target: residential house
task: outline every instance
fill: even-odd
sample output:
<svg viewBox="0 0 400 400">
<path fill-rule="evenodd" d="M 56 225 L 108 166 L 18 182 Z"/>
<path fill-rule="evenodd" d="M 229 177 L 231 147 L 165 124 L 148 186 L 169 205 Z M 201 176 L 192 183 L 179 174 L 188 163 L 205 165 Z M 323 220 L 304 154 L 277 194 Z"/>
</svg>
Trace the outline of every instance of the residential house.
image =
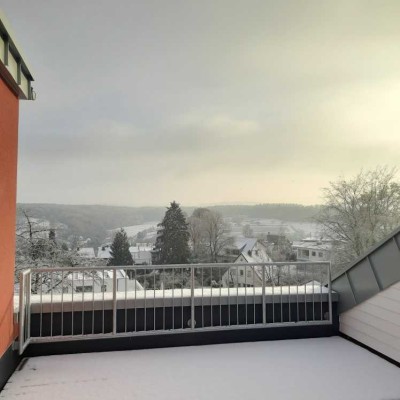
<svg viewBox="0 0 400 400">
<path fill-rule="evenodd" d="M 97 258 L 107 260 L 111 258 L 111 248 L 110 244 L 106 244 L 99 247 L 98 246 L 98 251 Z"/>
<path fill-rule="evenodd" d="M 248 267 L 240 265 L 241 266 L 232 266 L 224 273 L 221 279 L 222 285 L 224 287 L 234 286 L 245 287 L 253 287 L 262 285 L 262 266 L 250 266 Z M 234 261 L 235 264 L 256 263 L 261 263 L 272 262 L 272 260 L 268 253 L 267 245 L 255 238 L 239 238 L 235 240 L 236 248 L 239 249 L 240 253 Z"/>
<path fill-rule="evenodd" d="M 96 258 L 94 248 L 90 247 L 84 247 L 82 248 L 78 248 L 77 251 L 78 256 L 83 258 L 92 259 Z"/>
<path fill-rule="evenodd" d="M 234 239 L 233 244 L 225 249 L 225 255 L 222 256 L 224 262 L 234 262 L 241 253 L 246 253 L 250 256 L 261 254 L 262 251 L 267 252 L 267 246 L 262 242 L 256 238 L 248 238 L 238 237 Z"/>
<path fill-rule="evenodd" d="M 63 278 L 62 289 L 62 293 L 86 293 L 111 292 L 113 289 L 113 277 L 114 273 L 113 270 L 97 270 L 92 273 L 90 272 L 83 272 L 79 271 L 75 272 L 69 272 L 67 276 Z M 143 286 L 138 281 L 133 279 L 129 279 L 127 273 L 121 269 L 116 270 L 117 287 L 117 291 L 128 291 L 143 290 Z"/>
<path fill-rule="evenodd" d="M 15 246 L 16 202 L 17 175 L 18 133 L 19 108 L 20 100 L 33 100 L 35 96 L 31 86 L 33 79 L 25 57 L 24 57 L 6 18 L 0 9 L 0 222 L 0 348 L 0 371 L 6 371 L 0 375 L 0 389 L 4 384 L 10 374 L 6 366 L 14 366 L 17 362 L 13 355 L 13 348 L 12 343 L 17 335 L 13 313 Z"/>
<path fill-rule="evenodd" d="M 295 241 L 292 246 L 293 250 L 296 254 L 298 261 L 328 261 L 331 259 L 331 255 L 333 242 L 329 239 L 309 237 L 300 241 Z"/>
<path fill-rule="evenodd" d="M 152 261 L 152 254 L 153 246 L 148 244 L 149 243 L 137 243 L 136 246 L 131 246 L 129 249 L 133 259 L 134 265 L 151 265 Z"/>
<path fill-rule="evenodd" d="M 129 249 L 133 259 L 134 265 L 152 265 L 152 256 L 153 246 L 146 243 L 137 243 L 137 246 L 130 246 Z M 107 260 L 111 258 L 111 244 L 105 244 L 105 245 L 98 247 L 98 251 L 97 258 Z"/>
</svg>

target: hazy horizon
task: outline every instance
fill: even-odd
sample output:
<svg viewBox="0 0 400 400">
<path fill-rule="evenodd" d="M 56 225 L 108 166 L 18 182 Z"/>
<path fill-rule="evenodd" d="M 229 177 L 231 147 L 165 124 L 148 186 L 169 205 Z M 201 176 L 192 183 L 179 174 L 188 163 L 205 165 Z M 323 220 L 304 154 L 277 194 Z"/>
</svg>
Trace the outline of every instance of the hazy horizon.
<svg viewBox="0 0 400 400">
<path fill-rule="evenodd" d="M 318 206 L 322 204 L 316 204 L 286 203 L 242 203 L 238 202 L 228 203 L 216 203 L 194 204 L 182 204 L 178 199 L 174 199 L 169 201 L 165 204 L 147 205 L 140 205 L 118 204 L 84 203 L 60 203 L 38 202 L 22 202 L 18 201 L 17 204 L 49 205 L 72 206 L 94 206 L 117 207 L 147 208 L 164 208 L 169 206 L 172 201 L 176 201 L 178 204 L 184 208 L 208 207 L 229 206 L 253 206 L 276 205 L 285 205 L 305 206 L 303 207 L 312 206 Z"/>
<path fill-rule="evenodd" d="M 216 1 L 178 1 L 82 0 L 60 1 L 0 0 L 0 6 L 8 18 L 32 70 L 37 101 L 20 103 L 18 202 L 88 205 L 142 206 L 166 206 L 174 199 L 184 206 L 199 205 L 293 203 L 313 206 L 322 202 L 321 189 L 340 176 L 351 177 L 362 169 L 374 168 L 378 165 L 397 166 L 400 159 L 399 109 L 400 87 L 400 2 L 396 1 Z"/>
</svg>

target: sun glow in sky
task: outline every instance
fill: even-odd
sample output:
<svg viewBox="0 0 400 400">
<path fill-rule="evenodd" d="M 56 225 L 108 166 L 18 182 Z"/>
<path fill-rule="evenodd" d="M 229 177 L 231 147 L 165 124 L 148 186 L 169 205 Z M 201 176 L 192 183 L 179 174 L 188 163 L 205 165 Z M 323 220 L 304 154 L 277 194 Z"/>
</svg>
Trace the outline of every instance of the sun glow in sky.
<svg viewBox="0 0 400 400">
<path fill-rule="evenodd" d="M 340 175 L 351 176 L 359 171 L 380 165 L 397 166 L 400 159 L 400 1 L 208 1 L 54 0 L 0 0 L 0 5 L 12 25 L 34 75 L 37 101 L 21 103 L 18 198 L 19 202 L 43 202 L 130 205 L 163 205 L 174 199 L 184 204 L 295 202 L 309 204 L 321 202 L 321 189 Z"/>
</svg>

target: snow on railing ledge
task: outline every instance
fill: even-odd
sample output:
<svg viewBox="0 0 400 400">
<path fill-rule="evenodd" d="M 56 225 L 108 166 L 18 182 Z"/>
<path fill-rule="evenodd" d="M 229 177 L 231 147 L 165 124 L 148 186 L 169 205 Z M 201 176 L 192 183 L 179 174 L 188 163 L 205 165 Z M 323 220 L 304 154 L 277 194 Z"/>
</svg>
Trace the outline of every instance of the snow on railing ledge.
<svg viewBox="0 0 400 400">
<path fill-rule="evenodd" d="M 332 324 L 332 301 L 337 299 L 330 289 L 330 262 L 287 262 L 282 263 L 226 264 L 192 264 L 108 267 L 45 268 L 23 271 L 21 275 L 19 299 L 23 338 L 21 352 L 29 342 L 42 341 L 69 340 L 76 337 L 83 338 L 169 333 L 177 331 L 192 332 L 207 329 L 238 329 L 252 327 L 292 326 L 302 324 Z"/>
</svg>

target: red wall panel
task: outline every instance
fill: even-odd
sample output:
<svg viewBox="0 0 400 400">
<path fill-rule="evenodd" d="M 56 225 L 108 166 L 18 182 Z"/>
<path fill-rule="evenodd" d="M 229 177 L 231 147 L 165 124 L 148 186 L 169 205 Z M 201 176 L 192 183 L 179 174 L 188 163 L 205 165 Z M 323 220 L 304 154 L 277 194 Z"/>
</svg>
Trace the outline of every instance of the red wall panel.
<svg viewBox="0 0 400 400">
<path fill-rule="evenodd" d="M 15 337 L 13 319 L 14 264 L 15 260 L 15 236 L 16 202 L 17 158 L 18 136 L 18 122 L 19 102 L 17 97 L 9 88 L 0 77 L 0 357 L 4 354 L 5 350 L 9 347 Z"/>
</svg>

